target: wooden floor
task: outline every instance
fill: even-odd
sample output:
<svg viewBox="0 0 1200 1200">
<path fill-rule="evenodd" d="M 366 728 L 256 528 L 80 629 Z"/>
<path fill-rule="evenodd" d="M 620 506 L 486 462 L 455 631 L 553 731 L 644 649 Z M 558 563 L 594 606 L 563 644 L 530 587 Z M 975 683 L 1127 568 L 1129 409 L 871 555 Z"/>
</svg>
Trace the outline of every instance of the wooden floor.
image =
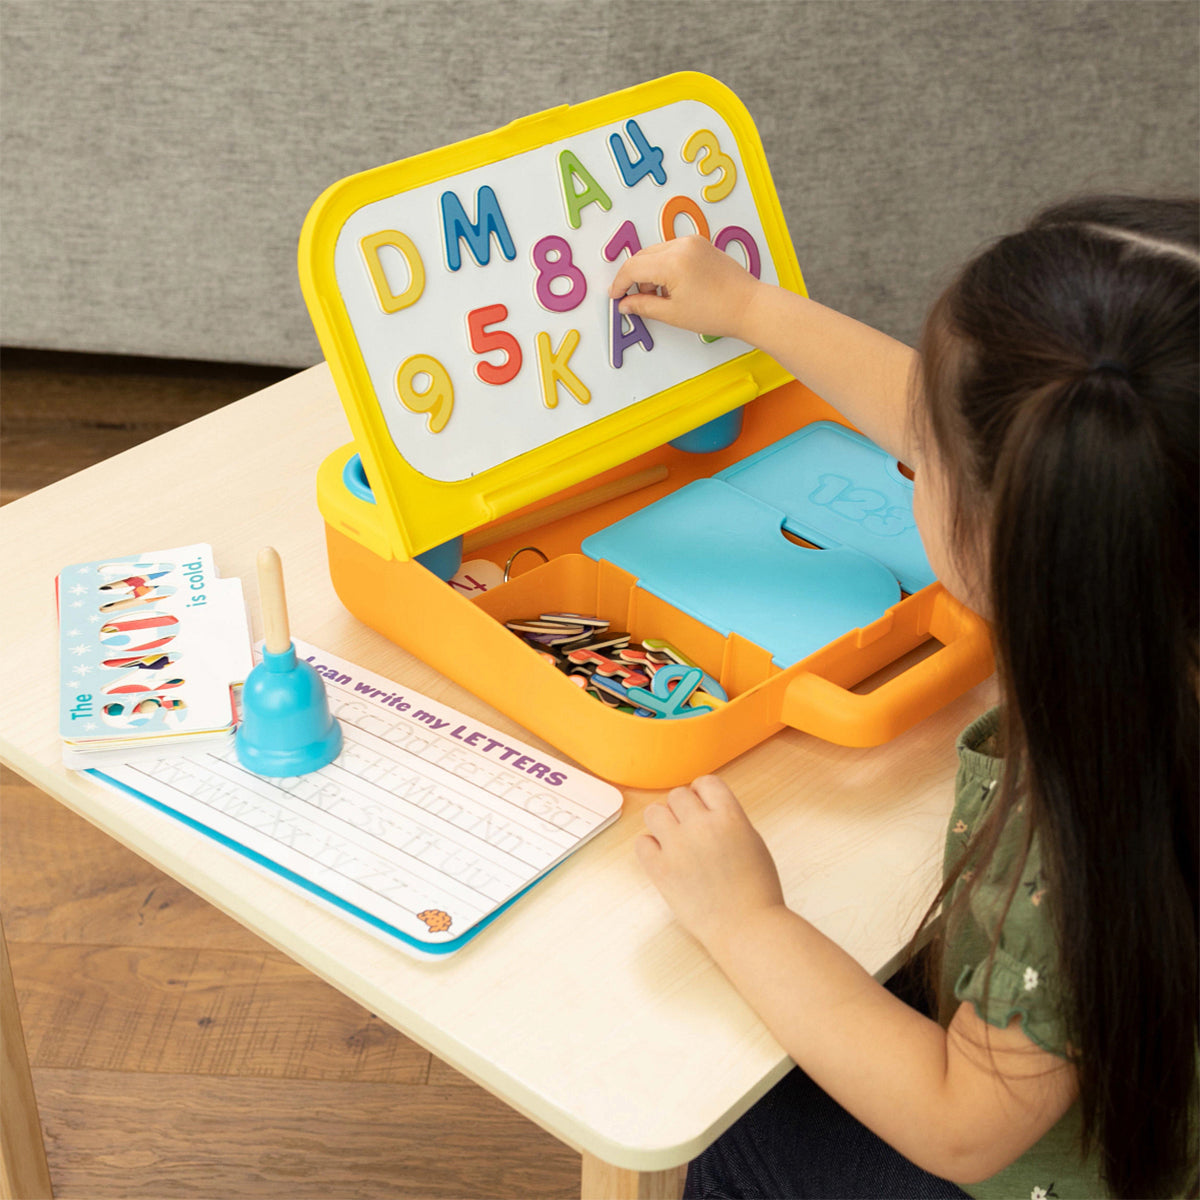
<svg viewBox="0 0 1200 1200">
<path fill-rule="evenodd" d="M 64 1200 L 172 1200 L 180 1198 L 311 1200 L 534 1198 L 579 1195 L 579 1157 L 416 1045 L 18 777 L 0 773 L 0 900 L 56 1196 Z M 0 499 L 7 502 L 283 377 L 287 371 L 10 352 L 0 355 Z"/>
</svg>

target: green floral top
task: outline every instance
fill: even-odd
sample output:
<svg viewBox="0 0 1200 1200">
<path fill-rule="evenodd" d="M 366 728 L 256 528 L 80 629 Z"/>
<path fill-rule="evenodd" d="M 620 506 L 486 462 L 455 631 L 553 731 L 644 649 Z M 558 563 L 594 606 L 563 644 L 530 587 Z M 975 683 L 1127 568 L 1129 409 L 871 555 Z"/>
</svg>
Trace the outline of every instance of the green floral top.
<svg viewBox="0 0 1200 1200">
<path fill-rule="evenodd" d="M 1003 1029 L 1017 1015 L 1024 1033 L 1038 1046 L 1065 1059 L 1066 1039 L 1062 1015 L 1062 997 L 1056 977 L 1056 941 L 1051 916 L 1053 901 L 1041 872 L 1039 846 L 1034 838 L 1009 910 L 1004 919 L 989 982 L 987 960 L 997 914 L 1003 911 L 1024 841 L 1025 829 L 1020 809 L 1006 825 L 985 878 L 978 884 L 958 936 L 944 948 L 943 987 L 961 1001 L 972 1003 L 981 1019 Z M 964 1187 L 972 1197 L 1012 1200 L 1094 1200 L 1107 1196 L 1094 1161 L 1082 1162 L 1078 1149 L 1080 1119 L 1075 1105 L 1042 1139 L 1011 1165 L 985 1181 Z M 987 814 L 1002 773 L 1003 760 L 994 754 L 1000 711 L 995 708 L 974 722 L 960 737 L 957 746 L 960 761 L 943 862 L 946 873 L 956 865 L 975 830 Z"/>
<path fill-rule="evenodd" d="M 1017 1016 L 1024 1032 L 1036 1045 L 1060 1057 L 1068 1058 L 1062 994 L 1057 977 L 1056 937 L 1052 918 L 1054 897 L 1042 873 L 1038 838 L 1033 838 L 1008 911 L 1003 920 L 988 983 L 988 955 L 997 920 L 1008 899 L 1027 831 L 1026 816 L 1019 807 L 1002 830 L 992 862 L 975 890 L 961 926 L 944 950 L 942 991 L 974 1006 L 981 1019 L 1003 1029 Z M 1100 1200 L 1109 1196 L 1101 1181 L 1097 1159 L 1082 1160 L 1079 1151 L 1080 1118 L 1077 1104 L 1024 1155 L 988 1180 L 964 1188 L 972 1197 L 1011 1200 Z M 968 727 L 958 739 L 959 769 L 944 855 L 944 872 L 956 866 L 976 829 L 986 817 L 1005 765 L 996 746 L 1000 720 L 999 709 L 990 710 Z M 1197 1124 L 1194 1111 L 1190 1116 L 1193 1129 Z M 969 865 L 961 878 L 970 880 Z"/>
</svg>

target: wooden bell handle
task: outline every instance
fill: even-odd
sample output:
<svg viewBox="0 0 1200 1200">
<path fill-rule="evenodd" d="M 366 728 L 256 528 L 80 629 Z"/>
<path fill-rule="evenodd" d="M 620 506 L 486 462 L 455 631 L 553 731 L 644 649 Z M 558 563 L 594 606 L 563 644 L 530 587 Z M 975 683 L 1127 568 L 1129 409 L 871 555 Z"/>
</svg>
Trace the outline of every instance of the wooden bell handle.
<svg viewBox="0 0 1200 1200">
<path fill-rule="evenodd" d="M 257 571 L 262 615 L 264 624 L 265 650 L 272 654 L 284 654 L 291 645 L 291 641 L 281 560 L 274 547 L 263 547 L 257 555 Z"/>
</svg>

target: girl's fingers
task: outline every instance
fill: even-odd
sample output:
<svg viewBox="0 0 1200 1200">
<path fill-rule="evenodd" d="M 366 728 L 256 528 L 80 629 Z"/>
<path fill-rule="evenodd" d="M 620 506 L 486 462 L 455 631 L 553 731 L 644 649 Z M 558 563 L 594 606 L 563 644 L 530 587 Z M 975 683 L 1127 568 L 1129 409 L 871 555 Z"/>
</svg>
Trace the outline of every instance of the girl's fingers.
<svg viewBox="0 0 1200 1200">
<path fill-rule="evenodd" d="M 669 299 L 659 296 L 652 291 L 622 298 L 619 305 L 619 311 L 624 314 L 631 314 L 646 318 L 661 319 L 663 314 L 669 307 L 670 303 Z"/>
<path fill-rule="evenodd" d="M 677 787 L 668 794 L 668 806 L 675 817 L 681 822 L 706 810 L 706 806 L 700 797 L 691 787 Z"/>
<path fill-rule="evenodd" d="M 677 820 L 674 813 L 664 804 L 652 803 L 644 811 L 643 818 L 646 829 L 652 836 L 667 831 L 672 826 L 677 825 Z"/>
<path fill-rule="evenodd" d="M 669 241 L 662 241 L 664 242 L 654 243 L 643 247 L 634 255 L 632 255 L 628 261 L 638 260 L 643 261 L 660 253 L 669 248 L 673 244 Z"/>
<path fill-rule="evenodd" d="M 637 836 L 634 843 L 635 852 L 644 866 L 653 858 L 656 853 L 661 851 L 661 846 L 656 838 L 646 832 Z"/>
<path fill-rule="evenodd" d="M 631 287 L 636 281 L 636 272 L 633 266 L 634 258 L 628 258 L 620 266 L 610 286 L 609 293 L 610 298 L 616 298 Z"/>
<path fill-rule="evenodd" d="M 716 810 L 721 808 L 740 807 L 739 803 L 733 793 L 719 777 L 712 775 L 707 775 L 696 779 L 692 785 L 692 789 L 706 807 Z"/>
<path fill-rule="evenodd" d="M 635 286 L 641 291 L 654 290 L 661 285 L 661 281 L 655 278 L 657 273 L 644 269 L 628 269 L 631 263 L 626 263 L 615 278 L 609 290 L 609 296 L 613 299 L 618 298 Z"/>
<path fill-rule="evenodd" d="M 661 272 L 661 267 L 655 268 L 651 260 L 671 243 L 659 243 L 642 249 L 636 254 L 626 259 L 621 265 L 609 290 L 609 297 L 615 299 L 636 283 L 640 286 L 644 286 L 648 283 L 654 287 L 660 286 L 660 282 L 653 280 L 654 274 Z"/>
</svg>

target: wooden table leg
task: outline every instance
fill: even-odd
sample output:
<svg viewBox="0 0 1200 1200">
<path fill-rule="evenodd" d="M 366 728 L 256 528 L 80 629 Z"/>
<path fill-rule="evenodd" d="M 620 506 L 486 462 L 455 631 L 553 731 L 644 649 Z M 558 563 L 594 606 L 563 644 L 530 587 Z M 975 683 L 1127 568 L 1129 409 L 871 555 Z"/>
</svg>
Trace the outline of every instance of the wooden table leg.
<svg viewBox="0 0 1200 1200">
<path fill-rule="evenodd" d="M 615 1167 L 585 1152 L 582 1157 L 581 1200 L 679 1200 L 682 1194 L 686 1172 L 686 1164 L 660 1171 L 641 1172 Z"/>
<path fill-rule="evenodd" d="M 0 1200 L 50 1200 L 53 1196 L 41 1129 L 3 927 L 0 922 Z"/>
</svg>

